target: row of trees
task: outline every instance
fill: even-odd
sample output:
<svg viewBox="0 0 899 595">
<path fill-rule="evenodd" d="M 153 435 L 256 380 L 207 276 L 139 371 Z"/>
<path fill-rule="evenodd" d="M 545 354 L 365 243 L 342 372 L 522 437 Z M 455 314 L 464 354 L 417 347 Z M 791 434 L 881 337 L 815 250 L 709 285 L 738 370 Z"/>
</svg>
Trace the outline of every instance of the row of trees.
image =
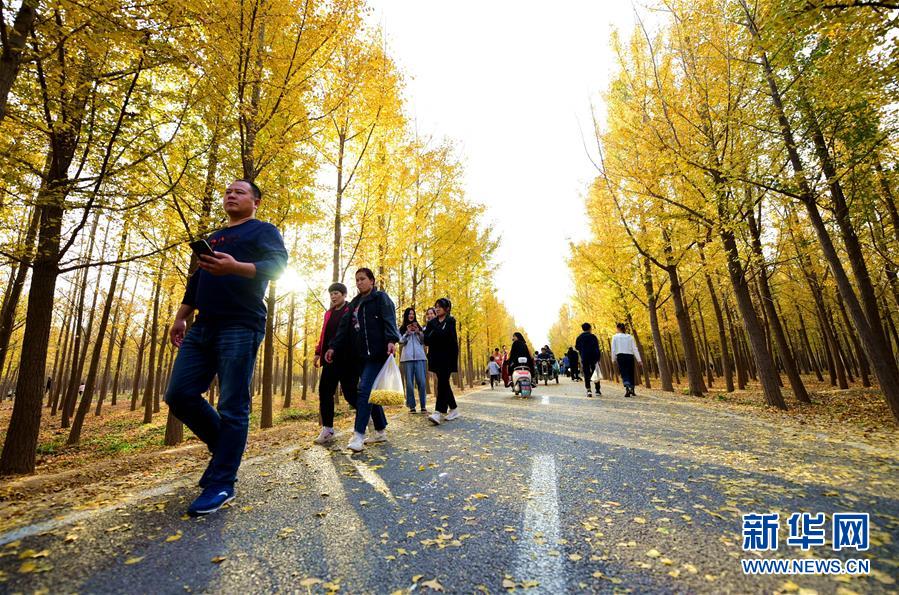
<svg viewBox="0 0 899 595">
<path fill-rule="evenodd" d="M 69 443 L 78 443 L 86 415 L 100 415 L 106 405 L 126 401 L 150 422 L 157 411 L 175 352 L 167 340 L 167 327 L 195 263 L 184 243 L 223 224 L 219 194 L 235 176 L 257 181 L 265 193 L 258 216 L 279 226 L 291 253 L 290 271 L 269 289 L 267 330 L 254 389 L 261 394 L 261 426 L 272 426 L 275 394 L 289 408 L 300 380 L 302 399 L 315 384 L 308 381 L 328 281 L 346 279 L 353 266 L 370 266 L 399 305 L 426 306 L 442 294 L 453 299 L 470 380 L 474 363 L 496 337 L 511 335 L 512 321 L 502 304 L 492 297 L 492 268 L 485 256 L 495 241 L 481 222 L 482 208 L 463 196 L 461 160 L 452 142 L 420 137 L 404 114 L 401 73 L 388 54 L 382 35 L 365 24 L 366 5 L 360 0 L 166 1 L 152 4 L 105 0 L 89 3 L 23 1 L 17 10 L 4 5 L 0 25 L 0 128 L 0 253 L 5 260 L 0 328 L 0 384 L 16 398 L 0 461 L 0 473 L 33 472 L 41 416 L 45 406 L 69 432 Z M 165 443 L 174 444 L 182 439 L 181 423 L 169 416 Z"/>
<path fill-rule="evenodd" d="M 798 402 L 812 402 L 806 383 L 811 374 L 842 389 L 859 380 L 865 387 L 877 383 L 894 417 L 899 421 L 899 371 L 897 365 L 899 298 L 899 240 L 896 85 L 899 53 L 892 37 L 899 15 L 896 4 L 852 2 L 832 5 L 796 0 L 709 0 L 691 1 L 667 0 L 658 7 L 667 18 L 656 33 L 640 25 L 628 41 L 613 41 L 620 67 L 606 94 L 608 113 L 596 121 L 598 177 L 589 189 L 587 204 L 593 239 L 575 246 L 569 266 L 583 291 L 574 296 L 572 317 L 627 322 L 647 347 L 650 370 L 658 374 L 663 390 L 673 390 L 673 376 L 685 375 L 688 393 L 701 396 L 719 378 L 729 392 L 757 378 L 768 405 L 787 409 L 785 392 Z M 553 331 L 557 342 L 572 336 L 564 318 Z"/>
</svg>

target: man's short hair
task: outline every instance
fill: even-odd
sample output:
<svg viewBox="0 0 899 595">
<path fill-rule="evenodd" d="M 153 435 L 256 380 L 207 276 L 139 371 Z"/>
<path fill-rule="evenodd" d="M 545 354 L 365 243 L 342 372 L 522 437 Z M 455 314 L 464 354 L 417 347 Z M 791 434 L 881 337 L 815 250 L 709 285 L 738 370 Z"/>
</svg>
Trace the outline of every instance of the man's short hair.
<svg viewBox="0 0 899 595">
<path fill-rule="evenodd" d="M 262 192 L 258 185 L 252 181 L 244 178 L 239 178 L 234 181 L 244 182 L 250 186 L 255 199 L 261 200 L 262 196 Z"/>
<path fill-rule="evenodd" d="M 338 291 L 344 295 L 348 294 L 347 293 L 347 286 L 342 283 L 336 282 L 329 285 L 328 292 L 330 293 L 334 291 Z"/>
<path fill-rule="evenodd" d="M 590 331 L 592 327 L 591 327 L 590 323 L 585 322 L 585 323 L 582 324 L 581 327 L 584 332 L 586 332 Z"/>
<path fill-rule="evenodd" d="M 626 326 L 624 323 L 620 322 L 616 324 L 616 329 L 623 333 L 626 331 Z"/>
</svg>

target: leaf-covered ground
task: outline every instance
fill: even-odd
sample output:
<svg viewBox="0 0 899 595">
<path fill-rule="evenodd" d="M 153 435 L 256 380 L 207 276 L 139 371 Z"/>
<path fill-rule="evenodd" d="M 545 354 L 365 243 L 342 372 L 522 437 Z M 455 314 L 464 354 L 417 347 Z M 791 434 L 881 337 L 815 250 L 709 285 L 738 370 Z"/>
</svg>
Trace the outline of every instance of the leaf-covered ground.
<svg viewBox="0 0 899 595">
<path fill-rule="evenodd" d="M 69 513 L 38 527 L 0 536 L 0 566 L 7 589 L 100 592 L 269 591 L 372 593 L 413 592 L 593 591 L 598 592 L 780 592 L 859 593 L 895 591 L 899 556 L 899 458 L 895 449 L 861 434 L 850 441 L 838 427 L 831 431 L 791 414 L 774 419 L 726 402 L 646 395 L 626 400 L 616 387 L 606 387 L 602 399 L 585 399 L 579 386 L 565 382 L 558 386 L 541 387 L 530 400 L 517 400 L 503 390 L 475 392 L 461 400 L 462 419 L 434 428 L 421 416 L 395 411 L 391 417 L 390 442 L 351 457 L 342 449 L 346 436 L 332 449 L 308 446 L 308 433 L 271 445 L 244 465 L 235 503 L 211 518 L 189 519 L 182 512 L 195 493 L 196 472 L 150 490 L 136 491 L 128 503 Z M 815 512 L 864 511 L 872 513 L 872 549 L 854 556 L 871 559 L 873 572 L 868 577 L 745 577 L 740 567 L 743 512 Z M 781 546 L 778 557 L 851 557 L 826 547 L 806 552 Z"/>
</svg>

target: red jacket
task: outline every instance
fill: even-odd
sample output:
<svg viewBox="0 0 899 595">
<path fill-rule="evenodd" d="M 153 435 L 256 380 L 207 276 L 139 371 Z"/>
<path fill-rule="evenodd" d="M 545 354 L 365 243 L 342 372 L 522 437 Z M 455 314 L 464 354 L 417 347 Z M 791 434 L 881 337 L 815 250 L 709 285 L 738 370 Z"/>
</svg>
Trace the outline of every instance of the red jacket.
<svg viewBox="0 0 899 595">
<path fill-rule="evenodd" d="M 340 322 L 340 318 L 349 312 L 349 302 L 345 302 L 344 306 L 337 310 L 330 308 L 326 310 L 318 343 L 315 350 L 315 356 L 322 356 L 323 347 L 325 332 L 332 313 L 337 313 L 338 315 L 337 325 L 335 325 L 335 331 Z"/>
</svg>

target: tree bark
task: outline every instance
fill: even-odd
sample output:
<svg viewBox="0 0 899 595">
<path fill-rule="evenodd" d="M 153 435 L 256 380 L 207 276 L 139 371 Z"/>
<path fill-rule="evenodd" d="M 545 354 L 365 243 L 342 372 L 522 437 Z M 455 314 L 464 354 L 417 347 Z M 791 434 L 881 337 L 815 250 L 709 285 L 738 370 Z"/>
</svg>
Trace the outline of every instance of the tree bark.
<svg viewBox="0 0 899 595">
<path fill-rule="evenodd" d="M 79 406 L 74 418 L 67 442 L 68 445 L 76 444 L 80 441 L 80 437 L 85 417 L 90 410 L 93 394 L 94 385 L 98 374 L 103 345 L 103 338 L 105 337 L 113 302 L 115 298 L 120 268 L 119 266 L 114 266 L 102 312 L 99 325 L 97 339 L 94 343 L 87 377 Z M 120 242 L 117 260 L 122 260 L 127 243 L 128 227 L 126 223 Z"/>
<path fill-rule="evenodd" d="M 795 179 L 800 189 L 801 202 L 805 205 L 811 223 L 816 233 L 825 258 L 829 265 L 849 313 L 877 377 L 882 392 L 895 420 L 899 422 L 899 373 L 892 358 L 888 358 L 881 327 L 873 328 L 854 290 L 819 211 L 815 198 L 805 176 L 805 169 L 795 141 L 793 130 L 784 108 L 780 89 L 766 52 L 760 48 L 759 55 L 769 89 L 772 102 Z M 747 19 L 747 25 L 753 37 L 761 43 L 761 36 L 748 6 L 741 0 Z M 851 265 L 856 272 L 857 281 L 864 284 L 864 276 L 859 267 L 864 264 L 850 254 Z"/>
<path fill-rule="evenodd" d="M 271 428 L 273 424 L 273 369 L 274 347 L 274 327 L 273 320 L 276 303 L 275 295 L 276 287 L 275 281 L 271 281 L 268 288 L 266 325 L 264 343 L 264 353 L 262 377 L 262 395 L 261 428 Z"/>
<path fill-rule="evenodd" d="M 291 293 L 290 305 L 288 319 L 288 345 L 285 369 L 285 385 L 283 407 L 285 409 L 290 408 L 292 398 L 293 376 L 294 354 L 295 345 L 294 340 L 295 308 L 296 303 L 295 294 Z"/>
<path fill-rule="evenodd" d="M 690 318 L 685 306 L 682 287 L 676 265 L 673 260 L 671 246 L 667 236 L 667 232 L 663 232 L 665 239 L 666 271 L 669 277 L 670 289 L 675 309 L 675 316 L 677 321 L 684 353 L 688 381 L 689 393 L 694 396 L 701 396 L 707 391 L 704 383 L 694 336 L 691 327 Z"/>
<path fill-rule="evenodd" d="M 715 316 L 721 353 L 721 360 L 726 386 L 726 391 L 730 393 L 735 391 L 733 373 L 733 368 L 731 364 L 731 359 L 721 306 L 711 276 L 708 271 L 708 266 L 701 244 L 700 246 L 700 257 L 707 289 L 709 293 Z"/>
<path fill-rule="evenodd" d="M 753 209 L 749 208 L 747 212 L 747 222 L 752 238 L 751 247 L 756 260 L 757 279 L 763 308 L 767 311 L 769 324 L 786 374 L 788 378 L 795 397 L 802 403 L 811 403 L 811 399 L 802 380 L 792 352 L 787 341 L 786 335 L 775 307 L 773 297 L 768 280 L 768 274 L 761 242 L 761 231 L 755 219 Z"/>
<path fill-rule="evenodd" d="M 644 256 L 643 261 L 643 272 L 644 286 L 647 298 L 647 306 L 654 349 L 663 391 L 673 392 L 672 376 L 667 355 L 664 348 L 658 318 L 657 297 L 655 293 L 652 275 L 651 264 L 648 257 Z"/>
<path fill-rule="evenodd" d="M 0 122 L 5 118 L 7 109 L 8 96 L 18 75 L 24 50 L 29 36 L 33 28 L 36 17 L 37 0 L 23 0 L 17 12 L 12 29 L 5 32 L 5 39 L 0 56 Z"/>
<path fill-rule="evenodd" d="M 147 361 L 148 372 L 143 397 L 144 415 L 142 423 L 147 424 L 152 423 L 154 398 L 156 363 L 156 354 L 159 326 L 160 297 L 162 282 L 162 277 L 165 260 L 164 254 L 161 258 L 154 284 L 152 318 L 148 340 L 150 349 Z"/>
<path fill-rule="evenodd" d="M 0 312 L 0 369 L 2 369 L 6 360 L 10 341 L 15 326 L 15 316 L 31 263 L 31 256 L 40 218 L 39 209 L 34 208 L 29 219 L 29 224 L 23 242 L 23 252 L 22 261 L 18 263 L 9 288 L 4 295 L 3 306 Z"/>
</svg>

